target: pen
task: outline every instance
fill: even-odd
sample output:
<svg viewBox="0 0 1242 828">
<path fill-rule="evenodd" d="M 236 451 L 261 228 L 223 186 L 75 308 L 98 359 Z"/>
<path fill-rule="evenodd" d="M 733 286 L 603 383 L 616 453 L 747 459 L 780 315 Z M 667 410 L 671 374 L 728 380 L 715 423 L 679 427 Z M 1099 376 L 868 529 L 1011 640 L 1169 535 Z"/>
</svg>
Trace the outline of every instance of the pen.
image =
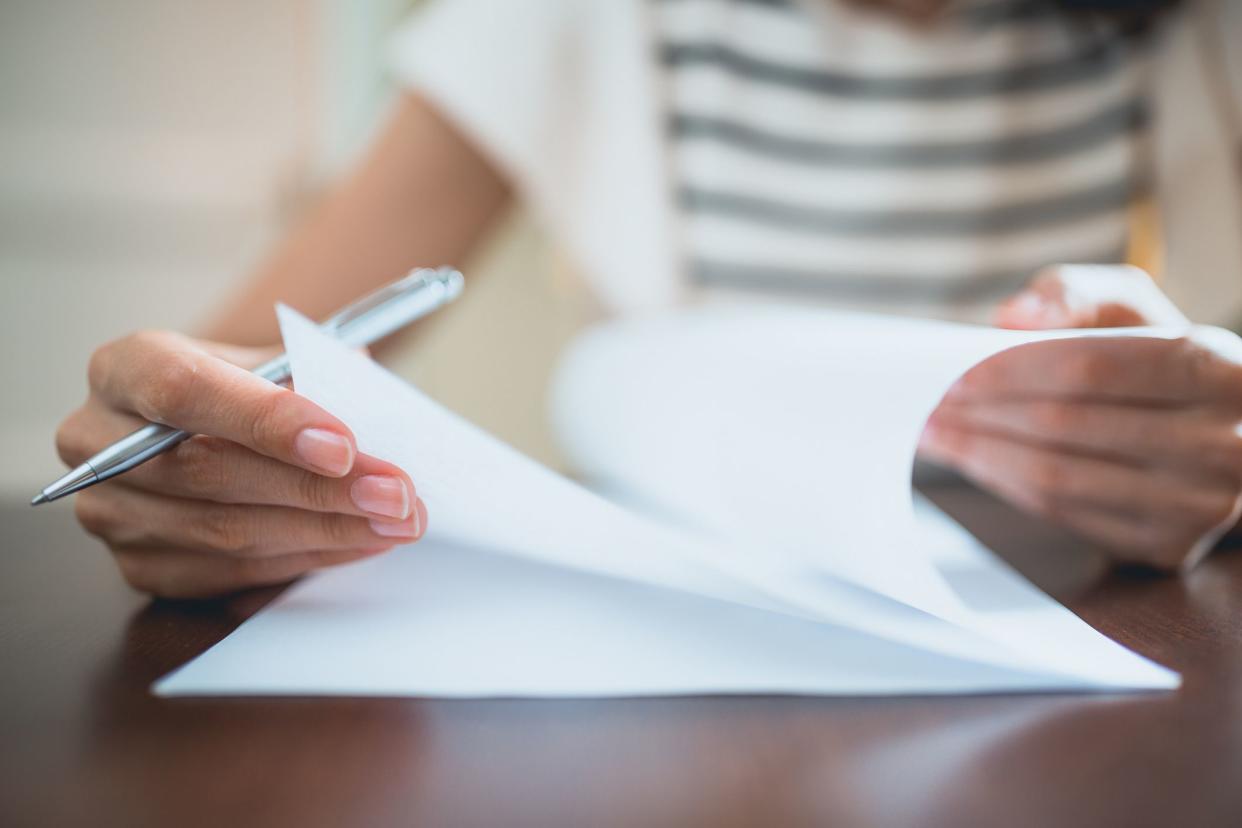
<svg viewBox="0 0 1242 828">
<path fill-rule="evenodd" d="M 360 347 L 370 344 L 441 307 L 460 295 L 464 281 L 461 273 L 451 268 L 429 269 L 422 268 L 412 271 L 406 276 L 347 306 L 322 323 L 321 328 L 348 345 Z M 154 423 L 143 427 L 105 448 L 45 488 L 31 500 L 32 505 L 50 502 L 125 472 L 172 448 L 192 435 L 169 426 Z M 282 354 L 252 370 L 254 374 L 278 384 L 288 381 L 291 369 L 286 355 Z"/>
</svg>

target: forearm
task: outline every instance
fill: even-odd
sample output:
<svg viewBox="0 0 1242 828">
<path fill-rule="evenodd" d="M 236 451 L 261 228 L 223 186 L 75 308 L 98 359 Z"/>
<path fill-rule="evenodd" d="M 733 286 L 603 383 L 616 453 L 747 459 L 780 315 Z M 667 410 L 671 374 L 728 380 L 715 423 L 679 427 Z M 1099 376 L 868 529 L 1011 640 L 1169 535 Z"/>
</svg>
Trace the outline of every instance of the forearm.
<svg viewBox="0 0 1242 828">
<path fill-rule="evenodd" d="M 269 345 L 278 339 L 272 307 L 277 300 L 287 302 L 313 318 L 324 317 L 337 308 L 416 267 L 461 263 L 509 201 L 509 186 L 487 161 L 424 100 L 407 96 L 366 159 L 313 210 L 258 269 L 252 279 L 199 329 L 204 338 L 248 345 Z"/>
</svg>

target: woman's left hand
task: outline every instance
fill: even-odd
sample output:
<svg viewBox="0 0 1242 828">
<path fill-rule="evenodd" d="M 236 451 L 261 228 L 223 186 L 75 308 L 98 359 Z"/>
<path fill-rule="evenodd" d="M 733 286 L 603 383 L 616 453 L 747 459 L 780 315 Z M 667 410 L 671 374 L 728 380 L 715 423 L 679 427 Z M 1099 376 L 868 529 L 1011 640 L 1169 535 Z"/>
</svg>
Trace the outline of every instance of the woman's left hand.
<svg viewBox="0 0 1242 828">
<path fill-rule="evenodd" d="M 1189 567 L 1201 559 L 1242 514 L 1242 343 L 1212 329 L 1189 330 L 1185 336 L 1169 339 L 1138 337 L 1083 338 L 1032 343 L 1000 353 L 972 369 L 950 390 L 930 419 L 920 447 L 921 455 L 950 466 L 1023 508 L 1070 528 L 1109 551 L 1117 560 L 1170 569 Z M 997 322 L 1008 327 L 1103 327 L 1139 324 L 1187 324 L 1185 319 L 1142 271 L 1131 268 L 1066 267 L 1047 272 L 1000 310 Z"/>
</svg>

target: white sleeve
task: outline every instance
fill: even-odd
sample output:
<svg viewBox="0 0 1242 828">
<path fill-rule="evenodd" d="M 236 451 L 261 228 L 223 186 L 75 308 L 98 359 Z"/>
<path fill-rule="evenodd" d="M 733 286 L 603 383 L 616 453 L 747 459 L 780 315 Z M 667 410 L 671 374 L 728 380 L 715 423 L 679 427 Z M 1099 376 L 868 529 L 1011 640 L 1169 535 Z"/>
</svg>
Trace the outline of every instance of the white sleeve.
<svg viewBox="0 0 1242 828">
<path fill-rule="evenodd" d="M 538 177 L 556 163 L 558 144 L 564 140 L 560 130 L 565 102 L 565 78 L 574 72 L 574 20 L 579 0 L 432 0 L 410 16 L 392 38 L 388 62 L 397 82 L 422 94 L 457 125 L 521 190 L 539 189 Z"/>
<path fill-rule="evenodd" d="M 673 276 L 669 188 L 664 177 L 664 146 L 645 1 L 639 0 L 434 0 L 414 13 L 392 38 L 390 66 L 400 83 L 422 94 L 489 158 L 555 236 L 583 274 L 594 283 L 605 306 L 621 310 L 661 306 L 670 302 L 679 285 Z"/>
</svg>

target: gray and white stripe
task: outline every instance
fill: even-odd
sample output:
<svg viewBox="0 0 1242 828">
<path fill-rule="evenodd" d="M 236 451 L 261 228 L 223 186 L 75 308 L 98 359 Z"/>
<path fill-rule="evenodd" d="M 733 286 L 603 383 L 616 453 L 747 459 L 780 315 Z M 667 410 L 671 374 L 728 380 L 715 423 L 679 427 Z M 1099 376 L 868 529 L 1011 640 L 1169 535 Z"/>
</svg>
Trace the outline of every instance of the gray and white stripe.
<svg viewBox="0 0 1242 828">
<path fill-rule="evenodd" d="M 652 0 L 658 38 L 655 51 L 666 80 L 667 124 L 688 276 L 703 288 L 757 289 L 879 303 L 984 301 L 1014 288 L 1040 266 L 1055 261 L 1112 261 L 1124 247 L 1128 206 L 1142 185 L 1146 128 L 1144 40 L 1133 32 L 1067 20 L 1023 0 L 961 0 L 949 19 L 926 34 L 828 0 Z"/>
</svg>

